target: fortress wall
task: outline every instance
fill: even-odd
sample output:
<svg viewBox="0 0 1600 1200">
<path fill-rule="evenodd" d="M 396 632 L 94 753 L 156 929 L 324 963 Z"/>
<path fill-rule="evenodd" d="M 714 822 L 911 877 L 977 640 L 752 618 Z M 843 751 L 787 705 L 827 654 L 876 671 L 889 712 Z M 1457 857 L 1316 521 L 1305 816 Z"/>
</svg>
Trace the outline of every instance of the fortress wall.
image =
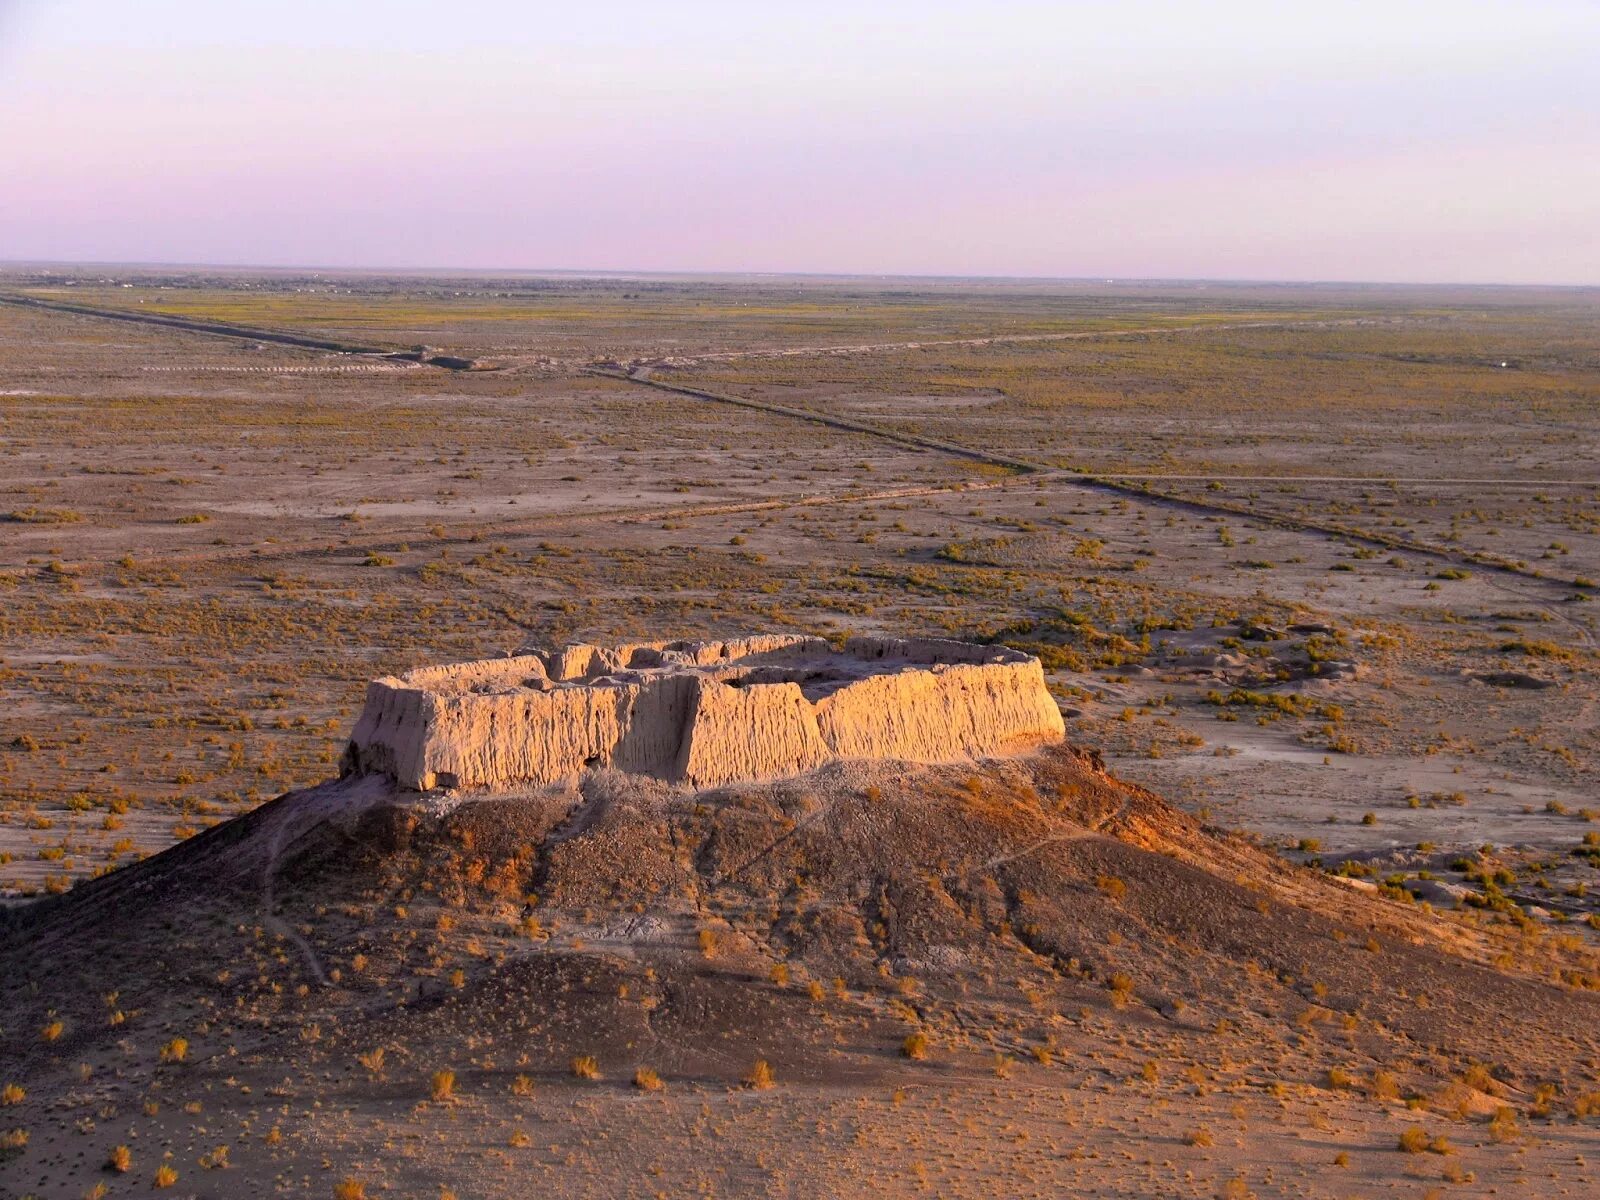
<svg viewBox="0 0 1600 1200">
<path fill-rule="evenodd" d="M 931 670 L 869 676 L 829 695 L 817 703 L 818 723 L 836 758 L 887 757 L 934 763 L 1005 752 L 1019 743 L 1061 738 L 1065 730 L 1060 712 L 1047 690 L 1038 660 L 1028 659 L 1020 663 L 935 665 Z"/>
<path fill-rule="evenodd" d="M 613 647 L 571 645 L 540 655 L 551 680 L 581 681 L 630 670 L 653 669 L 671 666 L 690 667 L 710 667 L 751 659 L 794 659 L 810 654 L 826 654 L 832 651 L 824 639 L 798 635 L 759 635 L 725 641 L 626 643 Z"/>
<path fill-rule="evenodd" d="M 701 788 L 742 780 L 773 779 L 805 773 L 836 757 L 818 729 L 817 713 L 796 683 L 779 683 L 737 688 L 706 678 L 697 689 L 695 708 L 674 777 Z"/>
<path fill-rule="evenodd" d="M 979 664 L 1029 661 L 1034 657 L 1008 648 L 943 639 L 921 638 L 908 639 L 878 637 L 850 637 L 845 644 L 843 654 L 866 661 L 896 660 L 919 665 L 967 663 Z"/>
<path fill-rule="evenodd" d="M 832 653 L 832 649 L 824 639 L 799 635 L 756 635 L 718 642 L 679 642 L 670 644 L 663 653 L 666 660 L 686 666 L 706 667 L 744 660 L 794 660 L 810 656 L 825 656 Z"/>
<path fill-rule="evenodd" d="M 626 646 L 613 649 L 587 645 L 569 645 L 550 652 L 542 657 L 549 678 L 558 681 L 573 681 L 589 679 L 615 671 L 622 665 L 625 652 L 631 654 L 633 647 Z"/>
<path fill-rule="evenodd" d="M 667 675 L 632 689 L 621 735 L 605 752 L 599 765 L 607 765 L 623 771 L 673 779 L 688 732 L 692 725 L 701 680 L 691 675 Z"/>
<path fill-rule="evenodd" d="M 627 717 L 635 688 L 575 688 L 546 692 L 508 692 L 490 695 L 465 695 L 438 699 L 414 781 L 400 780 L 422 790 L 434 786 L 474 786 L 509 780 L 547 782 L 580 774 L 592 759 L 603 762 L 628 728 Z"/>
<path fill-rule="evenodd" d="M 417 778 L 422 753 L 428 741 L 433 698 L 424 691 L 406 686 L 401 680 L 390 677 L 369 682 L 364 709 L 352 733 L 342 764 L 342 773 L 369 773 L 386 774 L 404 784 Z"/>
<path fill-rule="evenodd" d="M 429 668 L 373 682 L 345 757 L 345 772 L 379 772 L 414 790 L 559 781 L 600 766 L 703 786 L 797 775 L 839 758 L 886 758 L 938 763 L 1003 753 L 1061 737 L 1065 728 L 1036 659 L 1014 651 L 933 640 L 853 639 L 841 654 L 819 639 L 777 636 L 715 642 L 630 644 L 611 648 L 572 645 L 545 654 Z M 813 703 L 799 682 L 820 677 L 837 681 Z"/>
<path fill-rule="evenodd" d="M 525 687 L 528 681 L 549 678 L 544 658 L 535 654 L 512 657 L 419 668 L 409 672 L 400 680 L 393 681 L 403 686 L 448 692 L 467 692 L 479 687 Z"/>
</svg>

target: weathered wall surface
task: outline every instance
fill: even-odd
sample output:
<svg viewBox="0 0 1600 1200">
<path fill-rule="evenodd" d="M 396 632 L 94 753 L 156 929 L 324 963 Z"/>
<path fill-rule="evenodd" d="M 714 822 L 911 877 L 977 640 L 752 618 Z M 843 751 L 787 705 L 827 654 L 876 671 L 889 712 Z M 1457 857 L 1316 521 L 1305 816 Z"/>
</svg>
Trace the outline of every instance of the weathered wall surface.
<svg viewBox="0 0 1600 1200">
<path fill-rule="evenodd" d="M 858 638 L 837 652 L 821 639 L 769 635 L 729 641 L 631 644 L 616 647 L 574 646 L 504 659 L 427 668 L 374 681 L 345 755 L 346 772 L 380 772 L 415 790 L 563 781 L 591 768 L 608 767 L 701 786 L 794 776 L 839 758 L 888 758 L 937 763 L 1005 753 L 1062 737 L 1063 723 L 1035 658 L 1007 650 L 946 641 Z"/>
<path fill-rule="evenodd" d="M 817 706 L 819 728 L 836 758 L 884 757 L 930 762 L 1003 753 L 1019 738 L 1047 733 L 1059 738 L 1064 729 L 1058 707 L 1047 691 L 1037 659 L 1024 662 L 985 664 L 935 664 L 929 669 L 870 676 L 822 699 Z"/>
</svg>

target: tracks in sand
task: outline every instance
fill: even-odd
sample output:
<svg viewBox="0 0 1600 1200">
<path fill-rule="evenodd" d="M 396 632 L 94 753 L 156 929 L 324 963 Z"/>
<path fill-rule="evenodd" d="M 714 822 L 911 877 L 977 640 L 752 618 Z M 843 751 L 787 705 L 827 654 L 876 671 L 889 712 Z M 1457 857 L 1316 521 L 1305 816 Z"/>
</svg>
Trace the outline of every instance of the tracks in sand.
<svg viewBox="0 0 1600 1200">
<path fill-rule="evenodd" d="M 1460 550 L 1369 530 L 1217 500 L 1207 500 L 1154 490 L 1153 484 L 1165 479 L 1190 480 L 1209 477 L 1186 475 L 1126 475 L 1079 472 L 1016 456 L 894 430 L 866 422 L 658 380 L 643 373 L 592 369 L 587 374 L 719 404 L 729 405 L 871 436 L 899 445 L 1012 469 L 1033 480 L 1108 493 L 1147 504 L 1210 516 L 1227 515 L 1289 531 L 1413 554 L 1456 565 L 1464 565 L 1548 584 L 1576 586 L 1575 581 L 1552 577 L 1518 562 L 1479 552 Z M 1360 477 L 1344 480 L 1369 485 L 1405 481 Z M 1323 481 L 1337 481 L 1341 477 L 1323 477 Z M 1284 481 L 1304 480 L 1290 475 Z"/>
</svg>

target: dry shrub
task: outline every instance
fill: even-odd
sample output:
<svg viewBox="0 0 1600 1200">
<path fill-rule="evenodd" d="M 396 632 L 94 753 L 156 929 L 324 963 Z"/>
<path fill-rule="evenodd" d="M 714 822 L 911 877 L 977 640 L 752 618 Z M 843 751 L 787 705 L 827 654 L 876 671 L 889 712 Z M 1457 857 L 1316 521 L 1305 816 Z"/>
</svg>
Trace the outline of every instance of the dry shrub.
<svg viewBox="0 0 1600 1200">
<path fill-rule="evenodd" d="M 1488 1124 L 1489 1133 L 1493 1141 L 1500 1143 L 1508 1142 L 1516 1139 L 1520 1133 L 1515 1113 L 1511 1107 L 1503 1105 L 1497 1107 Z"/>
<path fill-rule="evenodd" d="M 1119 1007 L 1127 1004 L 1133 995 L 1134 983 L 1131 977 L 1123 973 L 1119 972 L 1111 975 L 1108 981 L 1108 985 L 1114 1003 Z"/>
<path fill-rule="evenodd" d="M 1500 1095 L 1501 1088 L 1488 1069 L 1480 1064 L 1473 1064 L 1463 1075 L 1462 1080 L 1466 1085 L 1478 1091 L 1492 1095 Z"/>
<path fill-rule="evenodd" d="M 1398 1148 L 1408 1154 L 1418 1154 L 1429 1152 L 1442 1155 L 1451 1153 L 1452 1149 L 1447 1139 L 1442 1136 L 1431 1136 L 1421 1126 L 1411 1126 L 1402 1132 L 1398 1140 Z"/>
<path fill-rule="evenodd" d="M 201 1167 L 208 1170 L 222 1170 L 230 1167 L 229 1157 L 230 1149 L 226 1144 L 216 1147 L 211 1151 L 200 1156 L 198 1161 Z"/>
<path fill-rule="evenodd" d="M 1422 1154 L 1429 1148 L 1430 1138 L 1426 1131 L 1421 1126 L 1413 1126 L 1403 1130 L 1398 1139 L 1398 1149 L 1409 1154 Z"/>
</svg>

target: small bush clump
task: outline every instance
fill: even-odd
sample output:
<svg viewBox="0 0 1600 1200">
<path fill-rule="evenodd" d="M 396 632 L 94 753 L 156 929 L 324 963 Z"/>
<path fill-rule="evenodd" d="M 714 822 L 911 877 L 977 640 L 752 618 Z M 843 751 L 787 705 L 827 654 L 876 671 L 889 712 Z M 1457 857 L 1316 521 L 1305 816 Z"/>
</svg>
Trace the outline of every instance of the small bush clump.
<svg viewBox="0 0 1600 1200">
<path fill-rule="evenodd" d="M 1502 1143 L 1514 1140 L 1519 1136 L 1520 1130 L 1513 1109 L 1508 1106 L 1502 1105 L 1496 1108 L 1488 1124 L 1489 1133 L 1493 1141 Z"/>
</svg>

